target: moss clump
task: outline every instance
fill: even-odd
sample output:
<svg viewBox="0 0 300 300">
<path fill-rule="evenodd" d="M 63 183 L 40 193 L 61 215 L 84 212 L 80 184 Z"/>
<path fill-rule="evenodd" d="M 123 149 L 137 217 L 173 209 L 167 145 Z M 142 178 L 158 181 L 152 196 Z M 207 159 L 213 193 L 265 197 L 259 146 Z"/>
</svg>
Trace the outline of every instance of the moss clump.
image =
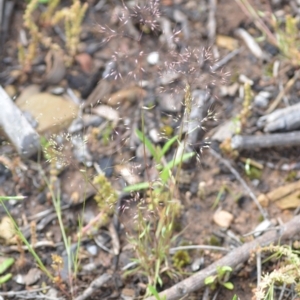
<svg viewBox="0 0 300 300">
<path fill-rule="evenodd" d="M 293 170 L 294 171 L 290 171 L 286 177 L 285 180 L 287 182 L 293 182 L 297 177 L 297 172 Z"/>
<path fill-rule="evenodd" d="M 217 237 L 213 235 L 209 238 L 209 244 L 213 246 L 221 246 L 221 240 Z"/>
<path fill-rule="evenodd" d="M 174 267 L 178 268 L 176 269 L 181 269 L 185 266 L 189 264 L 190 264 L 191 260 L 189 253 L 185 250 L 179 250 L 174 254 L 173 259 L 172 257 Z"/>
</svg>

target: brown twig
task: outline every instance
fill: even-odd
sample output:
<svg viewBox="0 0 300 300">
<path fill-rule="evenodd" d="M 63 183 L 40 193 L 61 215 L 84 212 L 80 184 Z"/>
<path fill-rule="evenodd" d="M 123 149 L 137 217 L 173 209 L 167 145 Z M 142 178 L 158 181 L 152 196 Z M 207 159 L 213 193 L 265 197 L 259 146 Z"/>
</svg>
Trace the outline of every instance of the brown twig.
<svg viewBox="0 0 300 300">
<path fill-rule="evenodd" d="M 92 281 L 90 285 L 83 293 L 83 294 L 75 298 L 75 300 L 84 300 L 88 298 L 97 290 L 108 281 L 110 280 L 112 276 L 108 274 L 104 273 L 106 274 L 103 274 L 99 277 Z"/>
<path fill-rule="evenodd" d="M 200 271 L 188 278 L 176 284 L 170 288 L 160 293 L 159 295 L 161 298 L 166 297 L 167 300 L 174 300 L 179 299 L 188 294 L 198 290 L 206 285 L 204 282 L 207 277 L 215 275 L 216 273 L 217 266 L 229 266 L 233 269 L 242 263 L 246 262 L 249 258 L 253 250 L 254 250 L 258 247 L 263 247 L 275 242 L 285 239 L 289 239 L 293 237 L 300 232 L 300 216 L 295 216 L 292 220 L 280 227 L 280 230 L 268 232 L 258 238 L 235 249 L 225 256 L 212 264 L 206 268 Z M 155 297 L 149 297 L 145 300 L 155 300 Z"/>
</svg>

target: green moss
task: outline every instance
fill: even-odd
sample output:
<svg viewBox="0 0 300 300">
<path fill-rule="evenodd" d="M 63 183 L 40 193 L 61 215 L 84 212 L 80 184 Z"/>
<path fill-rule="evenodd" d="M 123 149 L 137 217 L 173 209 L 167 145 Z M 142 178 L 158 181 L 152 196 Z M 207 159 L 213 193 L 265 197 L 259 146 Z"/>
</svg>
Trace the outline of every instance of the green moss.
<svg viewBox="0 0 300 300">
<path fill-rule="evenodd" d="M 297 173 L 294 169 L 293 171 L 290 171 L 286 177 L 285 180 L 287 182 L 292 182 L 296 179 L 297 175 Z"/>
<path fill-rule="evenodd" d="M 171 138 L 173 135 L 174 131 L 172 127 L 168 125 L 164 125 L 160 130 L 162 134 L 164 134 L 166 137 Z"/>
<path fill-rule="evenodd" d="M 219 238 L 213 235 L 212 235 L 209 240 L 209 244 L 213 246 L 220 246 L 221 244 L 221 242 Z"/>
<path fill-rule="evenodd" d="M 173 259 L 172 257 L 174 267 L 178 268 L 176 269 L 181 269 L 185 266 L 189 264 L 190 264 L 191 260 L 189 253 L 185 250 L 179 250 L 174 254 Z"/>
</svg>

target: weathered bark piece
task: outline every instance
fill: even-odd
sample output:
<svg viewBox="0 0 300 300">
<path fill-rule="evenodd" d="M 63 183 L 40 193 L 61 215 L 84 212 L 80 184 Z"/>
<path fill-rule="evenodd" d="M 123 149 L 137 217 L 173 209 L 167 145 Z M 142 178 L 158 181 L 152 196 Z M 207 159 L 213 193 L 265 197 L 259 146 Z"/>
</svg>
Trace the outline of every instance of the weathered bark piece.
<svg viewBox="0 0 300 300">
<path fill-rule="evenodd" d="M 98 290 L 108 281 L 112 279 L 112 276 L 109 274 L 105 273 L 103 274 L 91 282 L 90 286 L 83 292 L 84 293 L 75 298 L 75 300 L 84 300 L 90 297 L 94 292 Z"/>
<path fill-rule="evenodd" d="M 167 300 L 173 300 L 180 299 L 192 292 L 196 291 L 200 289 L 205 286 L 204 282 L 206 277 L 215 275 L 217 270 L 217 266 L 230 266 L 233 270 L 239 265 L 246 262 L 250 257 L 251 253 L 258 247 L 263 247 L 275 242 L 278 241 L 282 242 L 285 239 L 289 239 L 293 237 L 300 232 L 300 216 L 298 215 L 290 221 L 282 226 L 277 230 L 269 231 L 260 237 L 233 250 L 225 256 L 212 264 L 206 268 L 200 271 L 159 294 L 160 298 L 166 297 Z M 145 300 L 155 300 L 155 297 L 149 297 Z"/>
<path fill-rule="evenodd" d="M 257 122 L 257 126 L 260 128 L 263 128 L 264 132 L 272 132 L 280 130 L 289 131 L 293 130 L 298 129 L 300 128 L 300 120 L 299 116 L 300 112 L 300 103 L 284 108 L 275 110 L 275 111 L 267 115 L 265 115 L 259 118 Z"/>
<path fill-rule="evenodd" d="M 296 132 L 284 133 L 272 134 L 256 136 L 242 136 L 238 135 L 234 136 L 231 140 L 231 148 L 238 150 L 246 150 L 258 148 L 284 147 L 299 146 L 300 144 L 300 131 L 294 131 Z"/>
<path fill-rule="evenodd" d="M 0 129 L 3 129 L 5 133 L 9 139 L 15 147 L 19 154 L 25 157 L 29 157 L 36 153 L 40 147 L 39 136 L 29 123 L 20 110 L 13 102 L 2 87 L 0 85 Z"/>
</svg>

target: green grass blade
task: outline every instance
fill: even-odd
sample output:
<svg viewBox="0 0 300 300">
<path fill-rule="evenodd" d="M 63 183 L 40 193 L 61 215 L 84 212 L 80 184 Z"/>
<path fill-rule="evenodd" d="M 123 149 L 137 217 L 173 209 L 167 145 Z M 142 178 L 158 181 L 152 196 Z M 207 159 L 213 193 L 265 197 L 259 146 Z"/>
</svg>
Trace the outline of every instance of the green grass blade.
<svg viewBox="0 0 300 300">
<path fill-rule="evenodd" d="M 160 298 L 158 293 L 154 286 L 150 285 L 148 285 L 148 289 L 152 295 L 157 299 L 155 300 L 160 300 Z"/>
<path fill-rule="evenodd" d="M 232 290 L 234 289 L 234 285 L 230 282 L 226 282 L 222 284 L 224 285 L 223 286 L 228 289 L 231 290 Z"/>
<path fill-rule="evenodd" d="M 12 216 L 5 205 L 3 201 L 0 201 L 6 213 L 14 225 L 15 229 L 16 229 L 16 233 L 25 245 L 27 246 L 28 250 L 34 258 L 35 259 L 37 264 L 42 271 L 52 280 L 53 280 L 53 277 L 48 270 L 30 243 L 29 243 Z"/>
<path fill-rule="evenodd" d="M 130 185 L 124 188 L 123 191 L 126 192 L 133 192 L 142 190 L 147 189 L 150 187 L 150 183 L 148 182 L 141 182 L 143 183 L 133 184 L 135 185 Z"/>
<path fill-rule="evenodd" d="M 0 196 L 0 201 L 9 200 L 22 200 L 26 198 L 25 196 Z"/>
<path fill-rule="evenodd" d="M 12 278 L 12 274 L 11 273 L 1 276 L 0 277 L 0 285 L 5 283 L 11 279 Z"/>
<path fill-rule="evenodd" d="M 165 143 L 161 151 L 160 150 L 159 160 L 163 157 L 165 153 L 169 150 L 174 143 L 176 140 L 177 142 L 178 136 L 179 135 L 176 135 Z"/>
<path fill-rule="evenodd" d="M 3 261 L 0 265 L 0 274 L 3 274 L 7 269 L 13 265 L 15 261 L 14 258 L 7 258 L 7 259 Z"/>
<path fill-rule="evenodd" d="M 158 164 L 160 161 L 160 157 L 157 152 L 157 150 L 156 148 L 148 138 L 138 129 L 136 129 L 136 133 L 139 139 L 144 143 L 146 147 L 150 152 L 153 157 Z"/>
<path fill-rule="evenodd" d="M 178 165 L 182 162 L 187 160 L 195 155 L 194 151 L 189 153 L 186 153 L 181 156 L 174 159 L 169 162 L 164 168 L 160 175 L 161 180 L 165 183 L 167 182 L 170 176 L 170 170 L 174 167 Z"/>
</svg>

